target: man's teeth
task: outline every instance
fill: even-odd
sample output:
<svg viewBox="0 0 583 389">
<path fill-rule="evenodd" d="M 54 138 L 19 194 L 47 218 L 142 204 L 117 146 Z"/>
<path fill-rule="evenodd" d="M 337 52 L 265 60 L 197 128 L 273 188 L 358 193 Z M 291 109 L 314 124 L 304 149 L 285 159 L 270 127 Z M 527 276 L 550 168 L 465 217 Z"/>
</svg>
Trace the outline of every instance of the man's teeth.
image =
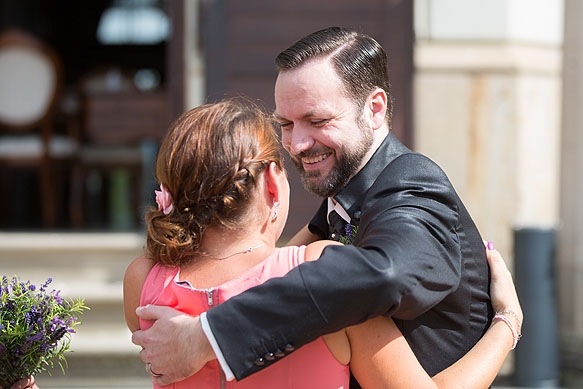
<svg viewBox="0 0 583 389">
<path fill-rule="evenodd" d="M 306 157 L 302 159 L 303 162 L 308 164 L 312 164 L 325 160 L 328 156 L 328 154 L 322 154 L 317 156 L 311 157 Z"/>
</svg>

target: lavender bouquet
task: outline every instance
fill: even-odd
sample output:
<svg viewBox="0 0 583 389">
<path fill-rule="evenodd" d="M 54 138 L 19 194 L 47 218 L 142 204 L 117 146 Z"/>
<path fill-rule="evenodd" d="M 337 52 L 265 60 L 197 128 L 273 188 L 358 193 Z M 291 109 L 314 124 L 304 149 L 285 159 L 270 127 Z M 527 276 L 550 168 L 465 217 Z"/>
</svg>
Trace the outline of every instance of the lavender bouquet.
<svg viewBox="0 0 583 389">
<path fill-rule="evenodd" d="M 66 360 L 64 354 L 70 347 L 71 334 L 75 332 L 74 328 L 80 323 L 78 317 L 86 307 L 83 300 L 65 300 L 59 296 L 59 291 L 53 290 L 48 292 L 47 287 L 52 281 L 51 277 L 38 288 L 29 281 L 25 283 L 14 277 L 10 279 L 4 275 L 0 282 L 0 389 L 9 387 L 20 379 L 35 375 L 54 367 L 56 360 L 63 371 Z"/>
</svg>

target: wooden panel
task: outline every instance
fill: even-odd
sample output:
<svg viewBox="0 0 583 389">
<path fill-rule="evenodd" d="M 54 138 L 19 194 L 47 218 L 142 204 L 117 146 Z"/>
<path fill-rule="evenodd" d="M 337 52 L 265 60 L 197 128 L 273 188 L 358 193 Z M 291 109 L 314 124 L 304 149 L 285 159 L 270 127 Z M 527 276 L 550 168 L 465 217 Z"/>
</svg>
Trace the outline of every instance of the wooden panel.
<svg viewBox="0 0 583 389">
<path fill-rule="evenodd" d="M 129 92 L 119 93 L 91 93 L 85 97 L 84 112 L 85 116 L 84 135 L 89 143 L 106 145 L 135 144 L 145 139 L 152 139 L 161 140 L 170 123 L 171 114 L 170 101 L 166 92 L 151 92 L 147 93 Z"/>
<path fill-rule="evenodd" d="M 292 1 L 280 0 L 246 0 L 244 1 L 233 1 L 229 2 L 229 8 L 234 12 L 265 13 L 270 14 L 285 13 L 289 15 L 297 14 L 316 13 L 320 13 L 329 14 L 333 12 L 337 12 L 356 11 L 364 9 L 369 9 L 378 10 L 381 5 L 400 2 L 400 0 L 393 1 L 379 0 L 321 0 L 317 1 L 311 0 L 296 0 Z"/>
</svg>

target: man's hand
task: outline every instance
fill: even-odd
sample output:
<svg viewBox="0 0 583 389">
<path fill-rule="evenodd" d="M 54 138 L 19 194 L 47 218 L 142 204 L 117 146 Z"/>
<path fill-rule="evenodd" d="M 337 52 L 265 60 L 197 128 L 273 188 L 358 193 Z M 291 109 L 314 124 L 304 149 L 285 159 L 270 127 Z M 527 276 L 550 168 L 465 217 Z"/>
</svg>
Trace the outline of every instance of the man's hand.
<svg viewBox="0 0 583 389">
<path fill-rule="evenodd" d="M 196 373 L 209 361 L 216 358 L 208 340 L 203 332 L 199 317 L 193 317 L 168 307 L 148 305 L 144 307 L 137 307 L 136 314 L 144 320 L 156 320 L 151 328 L 134 332 L 132 336 L 132 343 L 142 347 L 140 358 L 150 368 L 157 385 L 163 386 L 182 380 Z"/>
</svg>

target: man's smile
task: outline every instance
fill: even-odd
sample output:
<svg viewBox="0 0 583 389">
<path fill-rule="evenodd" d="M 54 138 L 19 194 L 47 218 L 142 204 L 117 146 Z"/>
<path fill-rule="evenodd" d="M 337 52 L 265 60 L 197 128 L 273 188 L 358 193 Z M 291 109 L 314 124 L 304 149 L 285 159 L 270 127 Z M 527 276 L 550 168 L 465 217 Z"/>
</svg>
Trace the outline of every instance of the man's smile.
<svg viewBox="0 0 583 389">
<path fill-rule="evenodd" d="M 333 153 L 331 152 L 325 152 L 327 153 L 316 154 L 318 155 L 304 156 L 299 156 L 299 160 L 301 161 L 304 166 L 308 166 L 311 168 L 315 167 L 314 165 L 318 164 L 323 161 L 327 160 Z"/>
</svg>

